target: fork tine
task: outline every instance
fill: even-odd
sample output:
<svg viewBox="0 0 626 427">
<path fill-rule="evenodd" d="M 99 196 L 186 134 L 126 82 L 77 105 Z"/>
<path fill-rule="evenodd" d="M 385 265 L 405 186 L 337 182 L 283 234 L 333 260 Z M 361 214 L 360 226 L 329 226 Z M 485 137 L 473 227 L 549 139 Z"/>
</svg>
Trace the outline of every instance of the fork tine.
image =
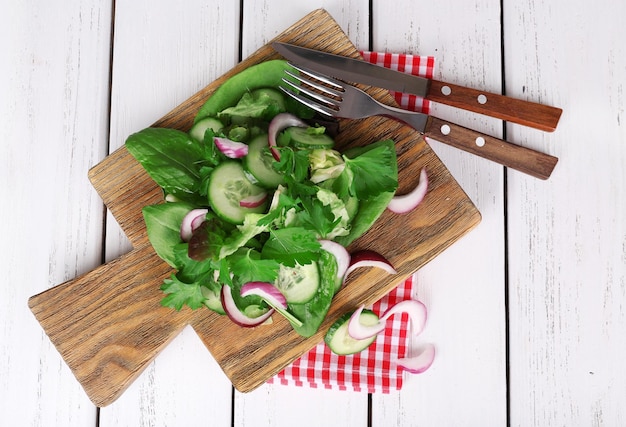
<svg viewBox="0 0 626 427">
<path fill-rule="evenodd" d="M 329 106 L 333 107 L 337 106 L 334 99 L 328 97 L 312 90 L 306 87 L 307 86 L 298 85 L 291 81 L 283 77 L 282 81 L 293 89 L 295 89 L 295 93 L 302 93 L 315 100 L 317 100 Z M 311 86 L 316 87 L 316 84 Z M 332 94 L 331 91 L 327 93 Z M 308 81 L 307 84 L 311 84 Z"/>
<path fill-rule="evenodd" d="M 297 70 L 304 75 L 316 80 L 324 83 L 333 87 L 328 87 L 309 79 L 285 70 L 285 74 L 294 80 L 304 84 L 300 86 L 287 78 L 281 78 L 287 87 L 281 86 L 280 89 L 285 93 L 298 101 L 320 113 L 329 116 L 336 116 L 337 110 L 329 107 L 338 108 L 339 101 L 332 98 L 330 96 L 341 98 L 343 94 L 343 87 L 330 79 L 316 74 L 303 68 L 291 65 Z M 315 89 L 320 92 L 309 89 L 309 87 Z M 324 104 L 324 105 L 315 102 L 316 100 Z"/>
<path fill-rule="evenodd" d="M 279 87 L 282 92 L 308 107 L 324 115 L 332 117 L 338 112 L 331 108 L 325 106 L 313 101 L 309 98 L 303 96 L 291 91 L 289 88 L 285 88 L 283 85 Z M 282 80 L 291 87 L 295 88 L 298 90 L 302 91 L 301 87 L 285 79 Z"/>
<path fill-rule="evenodd" d="M 289 70 L 285 70 L 285 73 L 294 79 L 311 87 L 323 93 L 331 95 L 337 97 L 342 97 L 343 92 L 320 84 L 312 80 L 307 79 L 300 76 L 296 74 L 291 73 Z M 329 81 L 323 80 L 320 78 L 311 76 L 325 83 L 332 84 L 336 87 L 343 89 L 342 87 L 336 85 Z M 323 99 L 317 98 L 323 101 L 327 98 Z"/>
<path fill-rule="evenodd" d="M 344 87 L 336 80 L 328 76 L 324 75 L 314 72 L 309 69 L 289 63 L 293 68 L 297 70 L 301 73 L 312 78 L 320 81 L 335 88 L 338 91 L 343 91 Z M 286 72 L 290 74 L 294 77 L 301 81 L 304 81 L 299 76 L 291 74 L 288 70 Z M 325 90 L 329 88 L 324 87 Z M 308 82 L 308 80 L 305 81 Z"/>
</svg>

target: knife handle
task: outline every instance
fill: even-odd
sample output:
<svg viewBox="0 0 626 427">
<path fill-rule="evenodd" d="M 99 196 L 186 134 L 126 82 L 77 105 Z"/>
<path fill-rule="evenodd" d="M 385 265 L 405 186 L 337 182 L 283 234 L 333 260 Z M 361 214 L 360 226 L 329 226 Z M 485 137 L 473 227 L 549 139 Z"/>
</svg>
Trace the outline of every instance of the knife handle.
<svg viewBox="0 0 626 427">
<path fill-rule="evenodd" d="M 435 80 L 431 80 L 429 89 L 426 98 L 432 101 L 474 112 L 545 131 L 551 132 L 555 130 L 562 113 L 562 109 L 541 104 L 500 95 Z"/>
<path fill-rule="evenodd" d="M 558 161 L 556 157 L 513 144 L 505 141 L 449 122 L 435 117 L 430 116 L 425 127 L 424 135 L 433 139 L 498 163 L 505 166 L 544 180 L 549 178 Z"/>
</svg>

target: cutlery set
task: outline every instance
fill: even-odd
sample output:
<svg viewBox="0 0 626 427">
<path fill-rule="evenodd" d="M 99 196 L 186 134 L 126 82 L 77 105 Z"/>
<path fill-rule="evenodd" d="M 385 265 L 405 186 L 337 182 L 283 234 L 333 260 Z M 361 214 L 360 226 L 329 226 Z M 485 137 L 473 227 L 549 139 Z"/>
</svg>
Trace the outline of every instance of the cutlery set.
<svg viewBox="0 0 626 427">
<path fill-rule="evenodd" d="M 286 85 L 280 88 L 288 95 L 323 115 L 338 118 L 357 119 L 375 116 L 385 116 L 404 122 L 425 136 L 541 179 L 548 179 L 558 161 L 556 157 L 523 147 L 426 114 L 406 110 L 380 103 L 362 90 L 346 82 L 360 83 L 399 92 L 410 93 L 440 103 L 545 131 L 555 131 L 562 112 L 559 108 L 499 95 L 412 75 L 389 69 L 360 60 L 275 41 L 271 46 L 290 62 L 299 73 L 290 73 L 282 80 Z"/>
</svg>

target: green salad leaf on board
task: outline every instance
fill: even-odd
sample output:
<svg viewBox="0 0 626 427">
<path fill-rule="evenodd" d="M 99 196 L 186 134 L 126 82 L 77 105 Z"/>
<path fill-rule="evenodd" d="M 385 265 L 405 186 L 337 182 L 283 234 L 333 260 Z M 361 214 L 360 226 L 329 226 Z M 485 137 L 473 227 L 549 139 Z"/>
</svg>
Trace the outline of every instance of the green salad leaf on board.
<svg viewBox="0 0 626 427">
<path fill-rule="evenodd" d="M 241 150 L 261 137 L 267 137 L 270 123 L 276 115 L 287 112 L 303 119 L 313 119 L 313 112 L 277 90 L 286 69 L 291 68 L 285 61 L 275 60 L 258 64 L 234 76 L 219 87 L 199 110 L 192 129 L 188 132 L 163 128 L 147 128 L 127 137 L 126 148 L 163 190 L 166 202 L 142 208 L 149 240 L 155 252 L 175 270 L 162 284 L 162 304 L 175 310 L 209 308 L 221 314 L 228 313 L 221 304 L 220 295 L 225 284 L 231 292 L 236 310 L 253 319 L 274 308 L 271 302 L 256 295 L 240 296 L 245 284 L 260 282 L 274 284 L 285 296 L 288 308 L 277 310 L 289 320 L 297 333 L 306 337 L 316 333 L 327 314 L 338 288 L 337 263 L 333 255 L 322 248 L 320 240 L 332 240 L 346 247 L 368 230 L 385 209 L 397 189 L 398 181 L 397 162 L 394 141 L 385 140 L 341 153 L 333 148 L 291 144 L 275 147 L 281 158 L 277 161 L 270 155 L 269 145 L 262 148 L 262 155 L 246 159 Z M 302 136 L 316 138 L 325 133 L 325 128 L 312 123 Z M 228 148 L 216 148 L 216 137 Z"/>
</svg>

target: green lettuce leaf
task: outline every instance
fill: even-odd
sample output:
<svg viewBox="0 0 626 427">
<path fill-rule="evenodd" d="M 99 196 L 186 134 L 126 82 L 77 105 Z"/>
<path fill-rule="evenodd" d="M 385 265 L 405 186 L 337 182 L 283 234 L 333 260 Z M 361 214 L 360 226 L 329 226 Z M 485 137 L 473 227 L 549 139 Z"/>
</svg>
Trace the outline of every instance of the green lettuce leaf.
<svg viewBox="0 0 626 427">
<path fill-rule="evenodd" d="M 148 128 L 127 137 L 125 145 L 130 153 L 143 167 L 151 178 L 168 194 L 174 195 L 178 199 L 200 205 L 207 202 L 198 193 L 201 177 L 200 168 L 205 156 L 205 150 L 202 143 L 196 141 L 186 133 L 178 130 L 163 128 Z"/>
<path fill-rule="evenodd" d="M 183 218 L 189 211 L 193 209 L 193 206 L 182 202 L 173 202 L 147 206 L 142 209 L 143 216 L 146 226 L 148 238 L 157 255 L 173 267 L 177 267 L 177 258 L 175 250 L 176 246 L 183 241 L 180 236 L 180 228 Z"/>
<path fill-rule="evenodd" d="M 274 259 L 288 267 L 294 267 L 297 263 L 302 265 L 311 263 L 319 257 L 319 253 L 321 246 L 314 231 L 301 227 L 291 227 L 274 230 L 270 230 L 270 235 L 262 250 L 262 256 L 266 259 Z"/>
</svg>

